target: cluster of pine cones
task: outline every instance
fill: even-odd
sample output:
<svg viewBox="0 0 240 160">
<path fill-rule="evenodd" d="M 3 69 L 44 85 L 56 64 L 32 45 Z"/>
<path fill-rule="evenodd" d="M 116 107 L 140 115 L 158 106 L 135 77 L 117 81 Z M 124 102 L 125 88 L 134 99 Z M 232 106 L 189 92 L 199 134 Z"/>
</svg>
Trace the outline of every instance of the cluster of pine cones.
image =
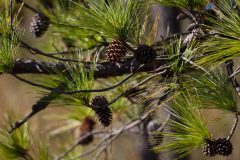
<svg viewBox="0 0 240 160">
<path fill-rule="evenodd" d="M 127 48 L 125 46 L 124 42 L 120 40 L 114 40 L 110 43 L 109 44 L 106 53 L 106 54 L 108 61 L 113 62 L 113 63 L 118 62 L 125 56 L 127 52 Z M 41 37 L 47 30 L 49 28 L 50 22 L 49 18 L 44 15 L 40 13 L 37 13 L 33 16 L 30 28 L 30 32 L 37 38 Z M 148 64 L 154 62 L 154 61 L 156 58 L 157 53 L 156 52 L 151 46 L 140 44 L 134 54 L 134 58 L 136 59 L 139 64 Z"/>
<path fill-rule="evenodd" d="M 216 140 L 214 139 L 210 140 L 206 140 L 206 143 L 204 147 L 203 148 L 203 153 L 205 156 L 209 156 L 211 157 L 216 155 L 229 156 L 232 152 L 233 148 L 231 143 L 230 140 L 229 140 L 225 138 L 220 138 Z"/>
<path fill-rule="evenodd" d="M 113 62 L 113 63 L 116 62 L 120 61 L 126 54 L 127 50 L 126 46 L 125 48 L 125 43 L 120 40 L 113 40 L 108 46 L 106 54 L 108 61 Z M 153 48 L 153 47 L 146 45 L 141 44 L 141 45 L 138 46 L 137 50 L 135 50 L 134 55 L 134 57 L 139 64 L 148 64 L 154 62 L 154 61 L 156 58 L 157 53 L 156 52 Z"/>
<path fill-rule="evenodd" d="M 43 14 L 41 13 L 37 13 L 33 16 L 32 21 L 30 27 L 30 32 L 37 38 L 41 37 L 46 32 L 49 27 L 50 23 L 50 19 Z M 124 42 L 121 40 L 114 40 L 110 43 L 109 44 L 106 53 L 106 54 L 108 61 L 113 62 L 113 63 L 118 62 L 126 55 L 127 51 L 127 49 Z M 134 53 L 134 57 L 139 64 L 148 64 L 154 62 L 154 61 L 156 58 L 157 53 L 156 52 L 151 46 L 141 44 L 138 47 L 135 51 Z"/>
</svg>

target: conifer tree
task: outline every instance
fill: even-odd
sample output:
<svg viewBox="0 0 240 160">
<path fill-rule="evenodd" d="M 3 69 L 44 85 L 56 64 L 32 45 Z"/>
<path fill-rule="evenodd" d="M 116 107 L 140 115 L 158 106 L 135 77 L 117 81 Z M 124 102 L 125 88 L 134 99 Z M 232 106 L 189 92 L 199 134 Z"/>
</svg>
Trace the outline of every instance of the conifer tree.
<svg viewBox="0 0 240 160">
<path fill-rule="evenodd" d="M 0 0 L 0 71 L 2 75 L 8 74 L 19 81 L 33 87 L 39 95 L 38 100 L 33 104 L 30 112 L 25 115 L 21 115 L 15 111 L 4 113 L 5 117 L 0 129 L 0 160 L 7 160 L 70 160 L 84 158 L 97 160 L 112 153 L 112 159 L 117 159 L 110 148 L 121 135 L 134 135 L 133 142 L 144 133 L 148 142 L 145 148 L 156 153 L 156 159 L 164 157 L 176 159 L 183 159 L 197 150 L 201 151 L 203 157 L 210 157 L 221 156 L 233 159 L 233 154 L 238 152 L 236 144 L 232 139 L 236 134 L 240 112 L 238 107 L 240 91 L 240 87 L 237 80 L 240 69 L 237 62 L 240 54 L 240 0 L 89 0 L 39 0 L 35 1 L 19 0 Z M 175 18 L 182 25 L 189 22 L 182 32 L 174 33 L 166 32 L 164 36 L 159 32 L 162 26 L 158 23 L 163 15 L 157 14 L 154 18 L 153 7 L 174 7 L 178 14 Z M 36 130 L 31 118 L 40 116 L 42 111 L 49 122 L 43 129 Z M 212 109 L 225 114 L 219 114 L 213 128 L 207 117 Z M 230 129 L 223 124 L 219 119 L 230 115 L 234 118 Z M 24 11 L 31 12 L 31 22 L 26 26 Z M 214 131 L 220 127 L 228 134 L 220 136 Z M 42 43 L 35 48 L 31 40 L 36 40 Z M 58 109 L 64 107 L 64 112 Z M 28 40 L 29 35 L 33 36 Z"/>
</svg>

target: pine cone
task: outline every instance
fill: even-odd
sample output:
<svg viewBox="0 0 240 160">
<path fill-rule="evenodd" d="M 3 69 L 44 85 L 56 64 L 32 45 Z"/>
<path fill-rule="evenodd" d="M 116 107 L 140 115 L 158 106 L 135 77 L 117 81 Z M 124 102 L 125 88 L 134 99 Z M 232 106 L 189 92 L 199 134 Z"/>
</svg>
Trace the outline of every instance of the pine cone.
<svg viewBox="0 0 240 160">
<path fill-rule="evenodd" d="M 80 132 L 79 137 L 82 137 L 89 133 L 93 130 L 95 125 L 95 121 L 90 117 L 86 117 L 83 121 L 81 125 L 79 130 Z M 93 135 L 90 135 L 80 141 L 79 144 L 83 145 L 87 145 L 91 143 L 93 141 L 94 137 Z"/>
<path fill-rule="evenodd" d="M 112 113 L 110 109 L 107 105 L 108 103 L 107 99 L 103 96 L 97 96 L 93 98 L 91 103 L 92 107 L 92 108 L 95 112 L 96 113 L 99 120 L 104 127 L 106 127 L 110 125 L 112 121 Z"/>
<path fill-rule="evenodd" d="M 217 153 L 217 145 L 216 140 L 212 139 L 214 140 L 207 139 L 206 142 L 206 143 L 203 148 L 203 154 L 206 156 L 210 156 L 211 157 L 216 155 Z"/>
<path fill-rule="evenodd" d="M 217 141 L 217 146 L 216 144 L 217 150 L 219 155 L 225 156 L 229 156 L 232 152 L 233 148 L 231 142 L 225 138 L 219 138 Z"/>
<path fill-rule="evenodd" d="M 40 13 L 36 13 L 32 19 L 32 20 L 30 28 L 30 32 L 33 33 L 34 36 L 37 37 L 37 38 L 42 36 L 48 28 L 50 23 L 50 22 L 49 18 L 48 18 L 42 14 Z"/>
<path fill-rule="evenodd" d="M 146 64 L 154 62 L 156 58 L 157 53 L 156 52 L 151 46 L 145 45 L 139 45 L 134 55 L 134 56 L 136 60 L 139 64 Z"/>
<path fill-rule="evenodd" d="M 108 61 L 112 62 L 116 62 L 121 60 L 121 57 L 122 59 L 125 55 L 127 51 L 127 50 L 122 41 L 118 40 L 113 40 L 109 45 L 106 52 L 107 57 Z"/>
<path fill-rule="evenodd" d="M 108 104 L 108 103 L 107 99 L 103 96 L 97 96 L 93 98 L 91 102 L 91 105 L 95 107 L 96 106 L 104 106 Z"/>
</svg>

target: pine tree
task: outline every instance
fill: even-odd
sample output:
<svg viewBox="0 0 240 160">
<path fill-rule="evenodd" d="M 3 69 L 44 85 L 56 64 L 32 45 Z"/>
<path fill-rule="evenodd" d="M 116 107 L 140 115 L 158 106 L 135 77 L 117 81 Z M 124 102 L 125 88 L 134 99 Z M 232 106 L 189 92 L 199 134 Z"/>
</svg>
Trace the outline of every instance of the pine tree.
<svg viewBox="0 0 240 160">
<path fill-rule="evenodd" d="M 6 160 L 13 159 L 37 160 L 66 159 L 78 159 L 82 157 L 90 158 L 90 153 L 95 154 L 93 159 L 98 159 L 104 154 L 108 157 L 112 143 L 122 135 L 127 135 L 129 143 L 145 137 L 143 148 L 142 159 L 174 159 L 182 159 L 197 150 L 203 151 L 201 157 L 229 156 L 232 160 L 232 155 L 238 152 L 235 137 L 239 114 L 238 101 L 240 94 L 240 86 L 238 82 L 238 77 L 240 70 L 237 62 L 240 52 L 240 0 L 134 0 L 50 0 L 38 0 L 34 2 L 19 0 L 0 0 L 0 71 L 2 75 L 8 74 L 21 82 L 33 87 L 38 94 L 38 100 L 33 104 L 30 112 L 21 107 L 15 108 L 8 113 L 3 109 L 4 114 L 0 132 L 0 159 Z M 167 13 L 163 14 L 154 13 L 153 6 L 164 6 L 166 10 L 174 10 L 174 18 L 166 20 Z M 223 123 L 220 118 L 229 119 L 228 114 L 235 118 L 231 130 Z M 215 109 L 216 121 L 208 121 L 211 109 Z M 177 27 L 186 23 L 185 18 L 190 22 L 182 31 L 175 33 Z M 32 117 L 40 117 L 37 125 L 32 121 Z M 23 115 L 18 115 L 18 108 L 29 114 Z M 24 93 L 22 97 L 26 96 L 30 99 L 33 95 Z M 166 19 L 164 24 L 159 24 L 162 19 Z M 217 135 L 219 128 L 224 128 Z M 30 33 L 36 35 L 31 38 Z M 31 12 L 31 16 L 25 16 Z M 23 93 L 16 90 L 15 93 Z M 19 106 L 23 104 L 21 99 Z M 113 160 L 116 154 L 112 154 Z"/>
</svg>

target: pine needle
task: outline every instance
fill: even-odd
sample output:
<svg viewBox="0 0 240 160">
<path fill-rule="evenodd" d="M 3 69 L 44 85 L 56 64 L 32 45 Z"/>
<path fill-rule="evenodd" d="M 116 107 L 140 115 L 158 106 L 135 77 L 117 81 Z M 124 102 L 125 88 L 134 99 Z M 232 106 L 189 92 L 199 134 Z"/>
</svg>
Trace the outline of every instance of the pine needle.
<svg viewBox="0 0 240 160">
<path fill-rule="evenodd" d="M 200 148 L 203 144 L 205 139 L 210 138 L 210 134 L 207 127 L 205 122 L 200 112 L 197 108 L 201 108 L 201 105 L 199 101 L 193 98 L 189 95 L 184 95 L 180 94 L 174 99 L 172 104 L 166 108 L 172 116 L 172 120 L 171 118 L 168 123 L 173 131 L 163 132 L 155 133 L 165 137 L 162 145 L 155 147 L 155 151 L 163 151 L 170 155 L 176 155 L 181 158 L 189 154 L 194 150 Z"/>
<path fill-rule="evenodd" d="M 197 97 L 201 100 L 204 105 L 201 107 L 205 108 L 210 109 L 214 108 L 229 112 L 235 112 L 237 108 L 236 109 L 237 105 L 234 96 L 233 89 L 230 81 L 225 73 L 220 69 L 216 69 L 216 70 L 210 72 L 203 75 L 198 72 L 194 73 L 189 76 L 186 76 L 187 80 L 182 82 L 182 86 L 188 90 L 193 96 Z"/>
</svg>

